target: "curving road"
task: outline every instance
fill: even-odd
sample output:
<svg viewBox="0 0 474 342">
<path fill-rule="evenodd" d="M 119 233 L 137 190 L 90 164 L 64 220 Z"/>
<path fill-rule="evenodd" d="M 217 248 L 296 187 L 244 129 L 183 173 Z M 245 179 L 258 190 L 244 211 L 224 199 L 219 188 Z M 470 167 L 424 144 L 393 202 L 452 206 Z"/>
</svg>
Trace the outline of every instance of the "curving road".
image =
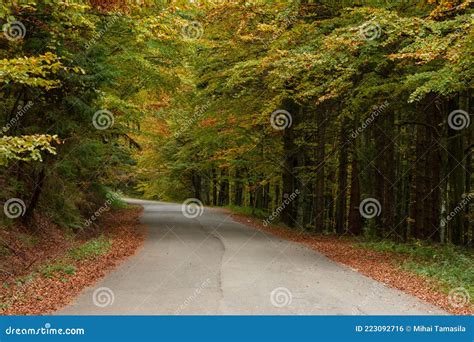
<svg viewBox="0 0 474 342">
<path fill-rule="evenodd" d="M 370 315 L 388 314 L 399 315 L 444 314 L 441 310 L 400 291 L 389 288 L 346 267 L 329 260 L 325 256 L 296 243 L 283 240 L 234 221 L 223 211 L 205 208 L 203 214 L 195 218 L 188 218 L 183 215 L 179 204 L 127 199 L 128 203 L 143 205 L 145 209 L 141 221 L 148 226 L 148 237 L 142 250 L 93 287 L 86 289 L 73 304 L 56 313 L 67 315 L 113 314 L 117 315 L 176 314 L 263 314 Z"/>
</svg>

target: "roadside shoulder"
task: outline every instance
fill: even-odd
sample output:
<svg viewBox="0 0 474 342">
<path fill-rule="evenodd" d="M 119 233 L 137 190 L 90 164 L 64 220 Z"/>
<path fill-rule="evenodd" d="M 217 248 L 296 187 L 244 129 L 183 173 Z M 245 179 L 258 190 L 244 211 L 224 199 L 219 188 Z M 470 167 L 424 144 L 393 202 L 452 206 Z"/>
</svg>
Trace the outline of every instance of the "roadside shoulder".
<svg viewBox="0 0 474 342">
<path fill-rule="evenodd" d="M 463 315 L 474 315 L 474 306 L 469 301 L 469 294 L 467 294 L 467 303 L 458 306 L 456 299 L 442 291 L 445 286 L 432 278 L 424 277 L 403 269 L 399 266 L 405 256 L 392 252 L 371 250 L 357 245 L 357 241 L 348 237 L 339 237 L 328 235 L 321 235 L 311 234 L 276 225 L 264 225 L 262 221 L 254 217 L 238 213 L 232 213 L 232 218 L 236 221 L 281 238 L 299 243 L 325 255 L 329 259 L 348 266 L 354 270 L 386 285 L 412 295 L 422 300 L 438 307 L 452 314 Z"/>
</svg>

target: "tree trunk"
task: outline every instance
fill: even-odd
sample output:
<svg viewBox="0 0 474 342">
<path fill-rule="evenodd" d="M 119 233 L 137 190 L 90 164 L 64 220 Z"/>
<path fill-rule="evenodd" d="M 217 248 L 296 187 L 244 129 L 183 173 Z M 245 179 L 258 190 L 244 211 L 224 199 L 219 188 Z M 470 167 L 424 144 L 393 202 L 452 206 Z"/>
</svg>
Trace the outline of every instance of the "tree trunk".
<svg viewBox="0 0 474 342">
<path fill-rule="evenodd" d="M 345 232 L 347 204 L 347 175 L 348 177 L 347 169 L 348 161 L 347 124 L 345 118 L 341 124 L 339 141 L 340 147 L 338 173 L 338 188 L 336 202 L 336 233 L 341 234 Z"/>
<path fill-rule="evenodd" d="M 212 178 L 212 204 L 215 206 L 217 206 L 218 202 L 217 201 L 217 187 L 218 183 L 217 178 L 217 174 L 215 168 L 213 168 L 211 172 Z"/>
<path fill-rule="evenodd" d="M 31 200 L 29 202 L 24 215 L 22 218 L 23 223 L 28 224 L 31 222 L 33 216 L 34 210 L 35 210 L 37 206 L 42 192 L 45 179 L 46 178 L 44 166 L 43 168 L 42 166 L 39 174 L 36 180 L 35 185 L 33 189 Z"/>
<path fill-rule="evenodd" d="M 237 172 L 234 184 L 235 188 L 234 193 L 234 204 L 238 206 L 242 206 L 243 194 L 243 185 L 242 181 L 239 176 L 241 174 L 239 170 L 237 170 Z"/>
<path fill-rule="evenodd" d="M 222 169 L 221 172 L 219 194 L 218 199 L 219 197 L 219 206 L 224 206 L 229 204 L 229 182 L 227 173 L 227 169 Z"/>
<path fill-rule="evenodd" d="M 465 184 L 465 171 L 462 164 L 460 163 L 464 158 L 464 153 L 463 134 L 462 130 L 454 130 L 448 127 L 448 164 L 450 188 L 450 200 L 448 213 L 455 213 L 448 222 L 448 232 L 450 230 L 451 242 L 457 245 L 462 245 L 464 241 L 464 223 L 463 210 L 459 211 L 463 199 Z M 455 100 L 449 102 L 449 112 L 459 108 Z"/>
<path fill-rule="evenodd" d="M 193 171 L 192 178 L 192 182 L 194 190 L 194 197 L 200 200 L 201 200 L 201 176 L 198 174 L 194 172 Z"/>
<path fill-rule="evenodd" d="M 325 112 L 323 110 L 316 112 L 317 124 L 317 129 L 316 144 L 317 142 L 315 157 L 315 168 L 316 176 L 315 174 L 314 205 L 314 221 L 315 231 L 318 233 L 322 233 L 325 229 L 325 157 L 325 145 L 326 141 L 325 136 L 325 124 L 326 126 L 325 117 L 326 117 Z"/>
<path fill-rule="evenodd" d="M 296 190 L 297 182 L 295 175 L 295 167 L 298 167 L 295 151 L 297 147 L 295 144 L 295 137 L 294 128 L 296 119 L 299 113 L 299 106 L 290 100 L 287 100 L 282 102 L 284 107 L 290 113 L 293 119 L 293 125 L 284 129 L 283 137 L 284 160 L 283 175 L 283 194 L 289 196 Z M 297 222 L 297 213 L 295 201 L 290 201 L 285 207 L 282 212 L 281 215 L 282 222 L 291 227 Z"/>
<path fill-rule="evenodd" d="M 362 234 L 362 224 L 359 210 L 359 206 L 361 201 L 359 175 L 357 155 L 356 146 L 355 140 L 352 144 L 352 152 L 351 175 L 350 200 L 349 217 L 348 228 L 350 233 L 354 235 L 358 236 Z"/>
</svg>

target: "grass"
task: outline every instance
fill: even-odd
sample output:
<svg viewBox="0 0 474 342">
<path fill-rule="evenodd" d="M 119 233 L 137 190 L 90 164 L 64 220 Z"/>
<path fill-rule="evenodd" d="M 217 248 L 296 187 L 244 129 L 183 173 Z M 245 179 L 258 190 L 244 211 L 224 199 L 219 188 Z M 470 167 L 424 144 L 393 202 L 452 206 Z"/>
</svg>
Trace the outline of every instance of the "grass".
<svg viewBox="0 0 474 342">
<path fill-rule="evenodd" d="M 15 283 L 18 285 L 24 285 L 30 283 L 34 278 L 34 274 L 27 274 L 29 275 L 21 276 L 20 276 L 15 279 Z"/>
<path fill-rule="evenodd" d="M 111 240 L 103 236 L 99 237 L 91 240 L 85 243 L 78 247 L 72 249 L 68 251 L 68 256 L 77 261 L 94 258 L 106 254 L 110 250 L 111 244 Z"/>
<path fill-rule="evenodd" d="M 0 245 L 0 256 L 8 256 L 12 254 L 11 250 L 9 249 L 5 246 Z"/>
<path fill-rule="evenodd" d="M 39 242 L 39 238 L 36 237 L 28 234 L 20 234 L 19 236 L 18 234 L 18 239 L 24 244 L 29 247 L 33 247 L 37 245 Z"/>
<path fill-rule="evenodd" d="M 74 274 L 76 270 L 75 266 L 66 262 L 62 261 L 63 262 L 59 262 L 52 264 L 48 264 L 41 267 L 40 270 L 41 275 L 42 275 L 47 278 L 54 278 L 58 275 L 72 275 Z"/>
<path fill-rule="evenodd" d="M 419 275 L 429 277 L 437 280 L 444 286 L 443 290 L 447 292 L 451 289 L 459 287 L 464 287 L 472 298 L 474 298 L 474 251 L 450 245 L 432 245 L 420 242 L 402 243 L 398 243 L 391 241 L 383 241 L 375 242 L 367 242 L 357 243 L 360 247 L 382 252 L 390 252 L 402 255 L 406 257 L 400 266 L 404 269 Z"/>
<path fill-rule="evenodd" d="M 76 266 L 74 266 L 74 262 L 88 259 L 92 259 L 105 254 L 109 252 L 111 246 L 111 242 L 108 238 L 101 236 L 90 240 L 83 244 L 68 251 L 67 256 L 56 262 L 50 264 L 46 264 L 40 267 L 39 272 L 42 275 L 47 278 L 54 278 L 59 277 L 62 281 L 67 281 L 66 276 L 75 274 Z"/>
</svg>

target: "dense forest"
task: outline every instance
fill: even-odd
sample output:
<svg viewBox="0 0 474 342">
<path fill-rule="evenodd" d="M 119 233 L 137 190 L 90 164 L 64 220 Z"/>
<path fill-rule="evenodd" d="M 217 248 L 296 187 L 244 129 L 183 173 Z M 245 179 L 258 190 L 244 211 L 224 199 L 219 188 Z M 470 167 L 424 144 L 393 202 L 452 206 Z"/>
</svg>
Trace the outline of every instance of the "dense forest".
<svg viewBox="0 0 474 342">
<path fill-rule="evenodd" d="M 286 225 L 314 232 L 373 236 L 400 240 L 417 239 L 467 244 L 473 238 L 473 227 L 468 204 L 471 197 L 472 149 L 472 128 L 469 124 L 472 110 L 473 37 L 472 24 L 472 2 L 393 2 L 375 1 L 369 4 L 316 1 L 295 2 L 235 2 L 204 9 L 198 12 L 189 37 L 190 50 L 183 65 L 189 78 L 159 113 L 158 120 L 166 131 L 138 163 L 143 169 L 138 185 L 148 197 L 178 198 L 183 195 L 196 198 L 208 205 L 248 206 L 268 214 L 278 210 L 277 215 Z"/>
<path fill-rule="evenodd" d="M 203 205 L 248 207 L 270 220 L 313 233 L 350 235 L 406 241 L 413 239 L 472 246 L 474 237 L 473 213 L 471 209 L 474 135 L 470 124 L 473 108 L 474 38 L 473 29 L 474 1 L 468 0 L 406 1 L 158 1 L 144 0 L 70 1 L 51 0 L 45 1 L 4 1 L 0 7 L 3 31 L 0 37 L 0 98 L 2 129 L 0 143 L 0 179 L 5 225 L 17 220 L 34 229 L 45 217 L 59 225 L 77 230 L 85 228 L 84 218 L 97 208 L 110 190 L 166 201 L 183 201 L 190 198 Z"/>
</svg>

